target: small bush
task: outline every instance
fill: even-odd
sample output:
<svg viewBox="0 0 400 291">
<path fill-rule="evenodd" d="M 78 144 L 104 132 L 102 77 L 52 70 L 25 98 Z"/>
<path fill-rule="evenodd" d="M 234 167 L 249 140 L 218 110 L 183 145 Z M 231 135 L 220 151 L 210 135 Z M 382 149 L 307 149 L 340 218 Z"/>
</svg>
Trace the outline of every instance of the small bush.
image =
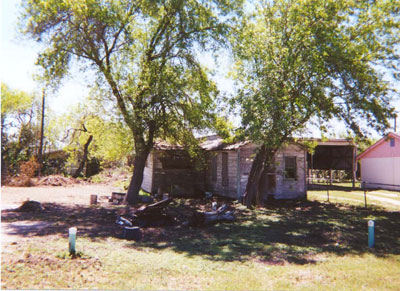
<svg viewBox="0 0 400 291">
<path fill-rule="evenodd" d="M 36 158 L 37 157 L 32 156 L 29 160 L 20 164 L 20 172 L 21 176 L 25 176 L 31 178 L 35 176 L 40 168 L 40 165 Z"/>
</svg>

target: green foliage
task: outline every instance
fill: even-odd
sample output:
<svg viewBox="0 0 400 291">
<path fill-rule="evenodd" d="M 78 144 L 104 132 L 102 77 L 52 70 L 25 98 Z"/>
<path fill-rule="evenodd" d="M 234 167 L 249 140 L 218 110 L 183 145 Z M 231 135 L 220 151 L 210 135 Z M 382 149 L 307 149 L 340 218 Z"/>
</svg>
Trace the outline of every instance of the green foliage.
<svg viewBox="0 0 400 291">
<path fill-rule="evenodd" d="M 395 77 L 399 72 L 399 54 L 397 48 L 400 41 L 398 36 L 400 24 L 398 15 L 400 3 L 396 1 L 331 1 L 308 0 L 304 1 L 280 0 L 266 3 L 258 8 L 256 13 L 244 21 L 235 39 L 235 48 L 237 79 L 242 86 L 233 102 L 241 106 L 242 125 L 245 135 L 257 143 L 264 144 L 269 148 L 275 148 L 292 135 L 300 132 L 313 118 L 327 122 L 335 117 L 343 121 L 356 134 L 360 136 L 368 132 L 364 125 L 382 132 L 386 130 L 394 113 L 390 103 L 394 89 L 386 82 L 380 69 L 384 68 Z"/>
<path fill-rule="evenodd" d="M 1 83 L 1 110 L 2 118 L 10 118 L 11 115 L 23 114 L 30 109 L 35 100 L 35 96 L 22 91 L 10 89 L 5 83 Z"/>
<path fill-rule="evenodd" d="M 24 92 L 20 90 L 10 88 L 5 84 L 1 83 L 1 88 L 2 94 L 1 111 L 2 115 L 1 119 L 2 157 L 6 166 L 6 170 L 10 176 L 18 173 L 20 162 L 27 161 L 38 153 L 40 138 L 41 102 L 38 94 Z M 46 108 L 45 124 L 44 133 L 45 138 L 44 143 L 44 151 L 47 152 L 59 148 L 60 144 L 60 133 L 61 127 L 59 127 L 51 110 Z M 42 172 L 48 171 L 46 156 L 45 157 Z"/>
<path fill-rule="evenodd" d="M 43 77 L 51 82 L 56 83 L 67 73 L 71 61 L 77 59 L 84 68 L 90 68 L 98 73 L 98 86 L 111 93 L 126 123 L 130 128 L 134 136 L 137 150 L 142 151 L 144 147 L 151 147 L 155 137 L 168 137 L 181 138 L 182 130 L 190 131 L 203 129 L 211 126 L 213 120 L 212 113 L 217 92 L 215 84 L 209 80 L 206 72 L 197 60 L 195 51 L 211 48 L 224 41 L 224 37 L 229 29 L 229 22 L 233 16 L 232 12 L 242 1 L 209 1 L 202 3 L 195 1 L 179 1 L 175 0 L 158 2 L 152 1 L 32 1 L 26 0 L 23 6 L 24 11 L 21 17 L 21 27 L 24 33 L 36 40 L 44 43 L 46 49 L 39 55 L 38 63 L 43 69 Z"/>
<path fill-rule="evenodd" d="M 22 91 L 9 88 L 6 84 L 1 83 L 1 121 L 2 161 L 4 164 L 2 168 L 10 175 L 18 173 L 20 162 L 29 160 L 37 151 L 39 138 L 39 129 L 37 115 L 38 106 L 39 106 L 37 95 L 27 93 Z"/>
<path fill-rule="evenodd" d="M 103 167 L 115 166 L 119 165 L 126 164 L 126 157 L 133 152 L 132 133 L 123 122 L 117 120 L 101 114 L 102 109 L 99 104 L 92 102 L 87 102 L 84 104 L 79 104 L 73 108 L 58 120 L 58 124 L 63 126 L 64 130 L 67 134 L 64 139 L 67 144 L 65 149 L 69 154 L 69 165 L 76 165 L 82 157 L 83 153 L 83 148 L 89 137 L 93 135 L 93 140 L 89 146 L 89 160 L 96 159 L 100 161 Z"/>
</svg>

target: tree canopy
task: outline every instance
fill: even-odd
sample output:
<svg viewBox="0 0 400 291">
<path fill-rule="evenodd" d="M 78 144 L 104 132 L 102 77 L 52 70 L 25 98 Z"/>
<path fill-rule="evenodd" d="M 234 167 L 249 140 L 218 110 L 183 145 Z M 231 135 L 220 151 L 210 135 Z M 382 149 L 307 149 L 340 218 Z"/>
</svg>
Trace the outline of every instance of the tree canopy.
<svg viewBox="0 0 400 291">
<path fill-rule="evenodd" d="M 335 1 L 306 0 L 302 1 L 286 0 L 264 1 L 256 10 L 254 14 L 245 18 L 235 40 L 236 74 L 241 85 L 234 102 L 239 105 L 242 119 L 242 133 L 251 140 L 262 145 L 250 176 L 247 189 L 249 203 L 254 202 L 257 186 L 263 171 L 268 171 L 278 148 L 306 126 L 314 117 L 327 123 L 334 117 L 343 121 L 356 135 L 363 135 L 368 127 L 384 132 L 389 126 L 389 121 L 394 115 L 394 108 L 389 104 L 395 90 L 384 77 L 382 68 L 399 81 L 399 51 L 400 5 L 399 1 L 357 1 L 343 0 Z"/>
<path fill-rule="evenodd" d="M 128 202 L 134 203 L 142 182 L 145 160 L 157 137 L 175 137 L 179 139 L 193 137 L 192 130 L 200 130 L 212 125 L 214 105 L 214 99 L 218 92 L 214 83 L 209 79 L 206 71 L 197 59 L 196 53 L 208 49 L 213 49 L 224 40 L 229 28 L 229 23 L 241 1 L 231 1 L 217 0 L 212 1 L 176 0 L 163 1 L 91 0 L 62 0 L 38 1 L 28 0 L 23 3 L 24 12 L 21 18 L 21 27 L 25 34 L 44 44 L 45 49 L 39 56 L 37 61 L 43 68 L 43 76 L 56 84 L 65 76 L 72 61 L 76 59 L 83 68 L 92 70 L 97 74 L 99 87 L 105 88 L 110 92 L 133 136 L 136 154 L 133 177 L 128 192 Z"/>
</svg>

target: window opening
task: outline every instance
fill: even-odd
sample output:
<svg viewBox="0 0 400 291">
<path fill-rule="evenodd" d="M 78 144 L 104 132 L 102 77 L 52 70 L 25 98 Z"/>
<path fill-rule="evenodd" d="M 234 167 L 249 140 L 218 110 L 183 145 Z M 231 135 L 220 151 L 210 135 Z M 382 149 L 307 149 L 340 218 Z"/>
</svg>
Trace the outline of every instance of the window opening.
<svg viewBox="0 0 400 291">
<path fill-rule="evenodd" d="M 285 178 L 288 179 L 292 179 L 296 180 L 297 178 L 297 172 L 296 157 L 288 156 L 289 157 L 285 157 Z"/>
</svg>

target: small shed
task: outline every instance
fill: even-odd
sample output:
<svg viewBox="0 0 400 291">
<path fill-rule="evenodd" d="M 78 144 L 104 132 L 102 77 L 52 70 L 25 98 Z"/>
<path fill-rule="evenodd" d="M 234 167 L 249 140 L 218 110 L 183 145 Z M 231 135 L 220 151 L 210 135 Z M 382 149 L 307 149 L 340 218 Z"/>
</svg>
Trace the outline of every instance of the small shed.
<svg viewBox="0 0 400 291">
<path fill-rule="evenodd" d="M 379 188 L 400 191 L 400 134 L 392 132 L 381 139 L 362 153 L 356 157 L 361 164 L 361 180 L 366 183 L 366 188 Z"/>
<path fill-rule="evenodd" d="M 196 170 L 188 155 L 182 147 L 169 145 L 165 143 L 157 143 L 146 162 L 142 187 L 145 191 L 155 193 L 160 189 L 166 192 L 175 192 L 193 194 L 206 191 L 219 195 L 236 199 L 241 199 L 245 191 L 249 174 L 256 152 L 257 146 L 248 141 L 226 144 L 219 136 L 208 136 L 200 146 L 206 153 L 207 165 L 203 171 Z M 265 175 L 263 191 L 265 199 L 269 194 L 277 199 L 289 199 L 306 197 L 306 152 L 302 146 L 294 143 L 283 147 L 276 153 L 274 171 Z"/>
</svg>

